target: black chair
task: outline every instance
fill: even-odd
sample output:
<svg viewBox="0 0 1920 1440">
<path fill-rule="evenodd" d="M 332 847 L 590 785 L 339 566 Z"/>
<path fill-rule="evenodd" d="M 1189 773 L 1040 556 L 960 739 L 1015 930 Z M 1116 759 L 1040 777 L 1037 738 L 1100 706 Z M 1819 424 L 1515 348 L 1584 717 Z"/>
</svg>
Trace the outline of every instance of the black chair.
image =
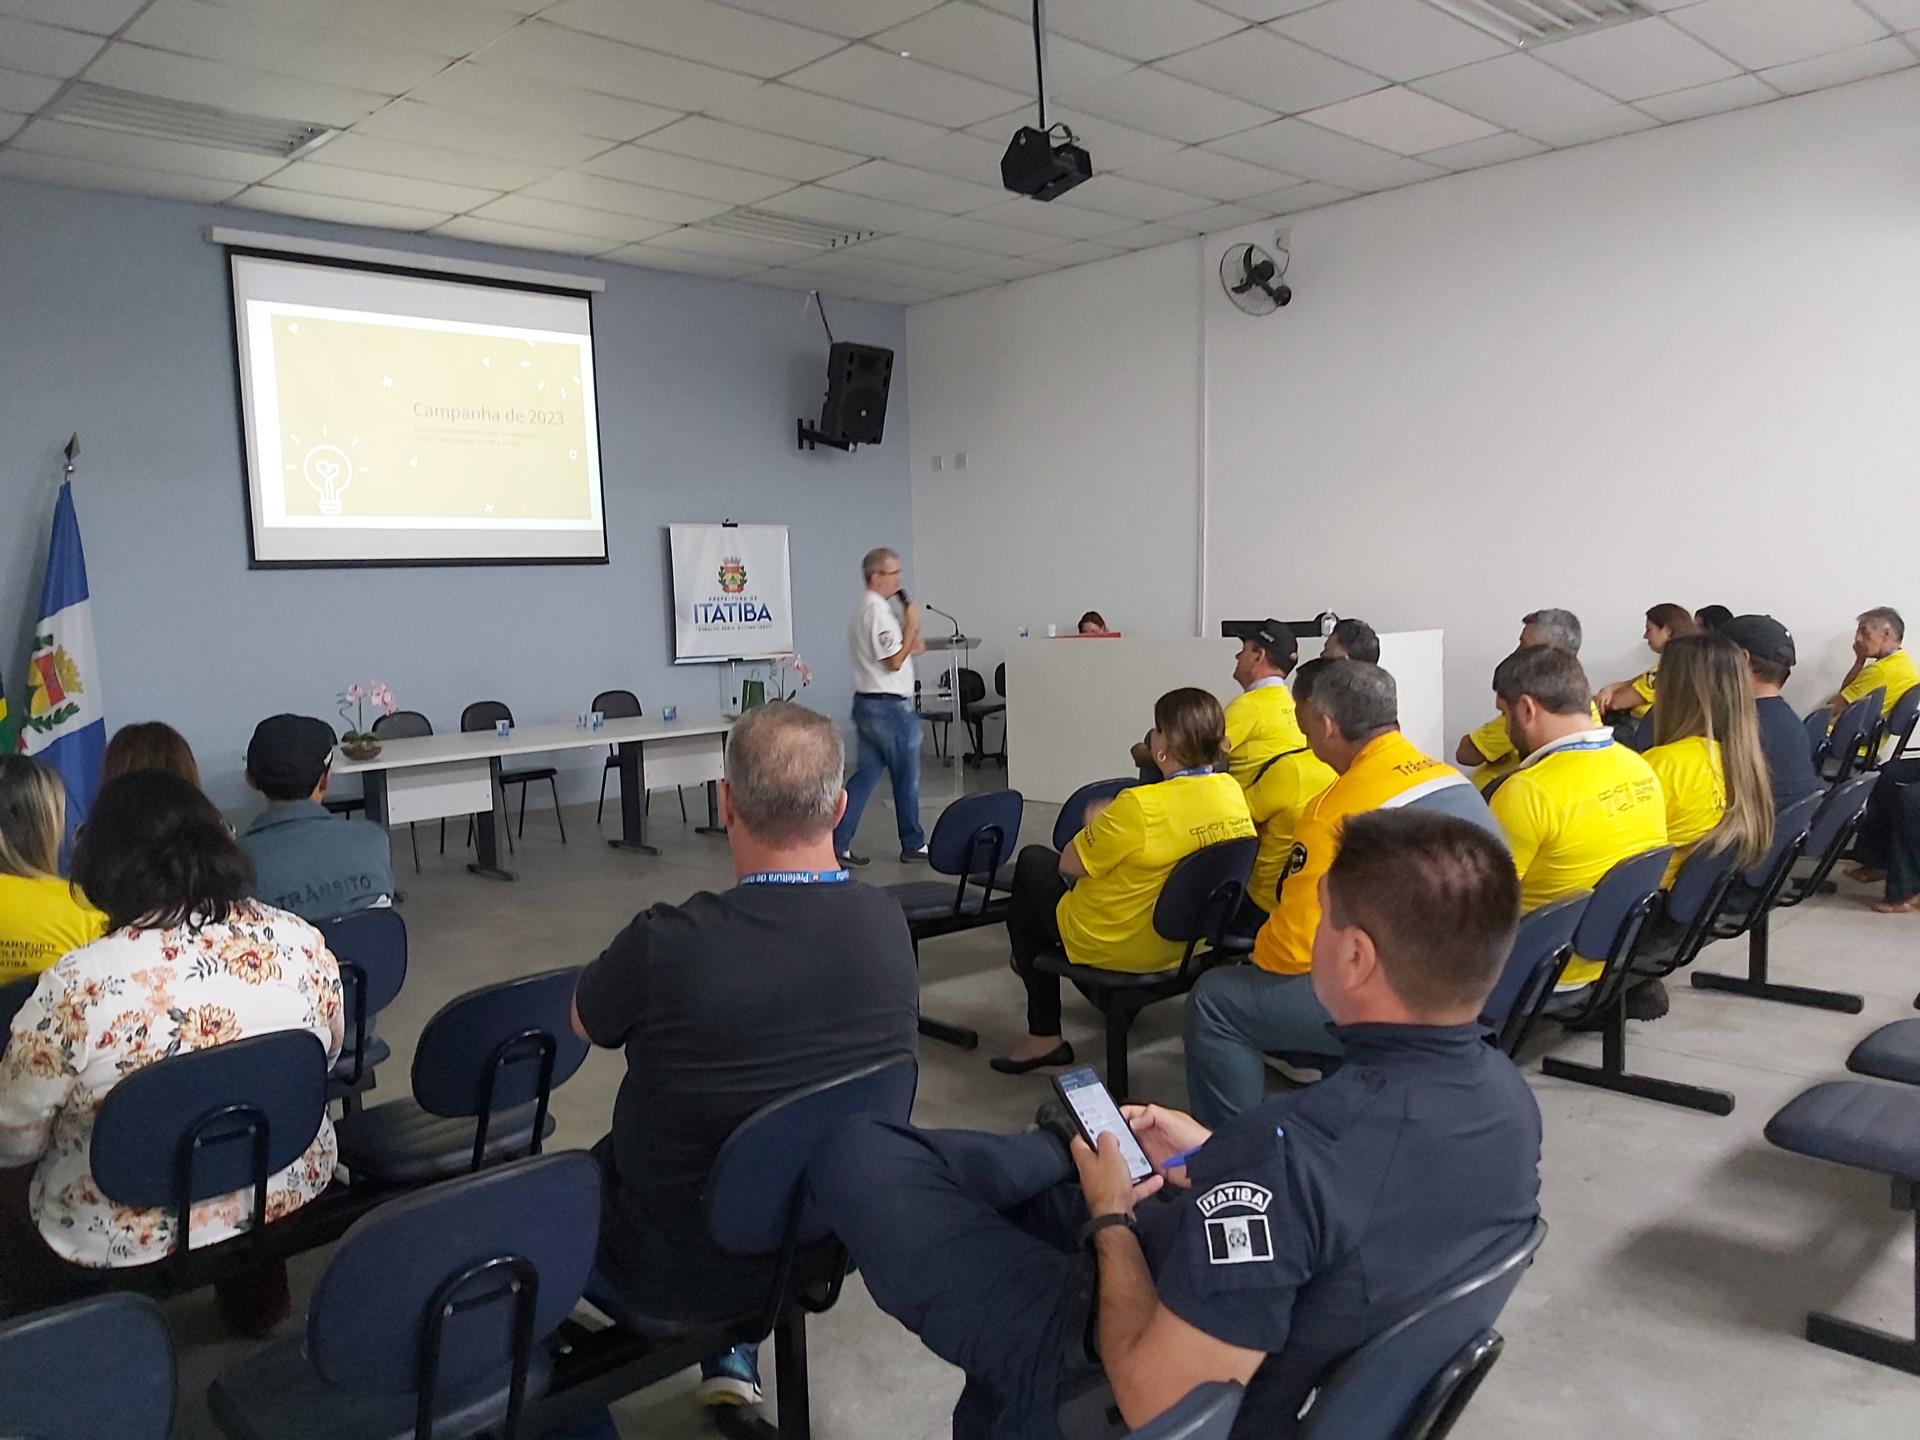
<svg viewBox="0 0 1920 1440">
<path fill-rule="evenodd" d="M 1867 747 L 1865 769 L 1878 770 L 1886 759 L 1896 758 L 1905 751 L 1920 720 L 1920 684 L 1903 692 L 1885 716 L 1879 720 Z"/>
<path fill-rule="evenodd" d="M 1038 970 L 1067 979 L 1104 1015 L 1106 1038 L 1106 1086 L 1115 1099 L 1123 1102 L 1128 1092 L 1128 1032 L 1140 1012 L 1152 1004 L 1188 992 L 1204 970 L 1232 958 L 1217 951 L 1240 904 L 1258 845 L 1256 837 L 1245 837 L 1204 847 L 1180 859 L 1169 874 L 1153 909 L 1152 924 L 1159 936 L 1185 946 L 1178 966 L 1163 971 L 1139 973 L 1074 964 L 1063 951 L 1043 952 L 1033 962 Z"/>
<path fill-rule="evenodd" d="M 564 821 L 558 800 L 556 768 L 552 766 L 500 769 L 499 776 L 502 789 L 515 785 L 520 786 L 520 804 L 517 831 L 523 837 L 528 785 L 543 781 L 549 784 L 562 844 L 566 843 Z M 468 705 L 462 712 L 460 726 L 462 732 L 491 731 L 501 719 L 513 724 L 513 716 L 509 707 L 501 701 L 487 700 Z"/>
<path fill-rule="evenodd" d="M 378 717 L 372 727 L 373 734 L 382 741 L 431 737 L 434 732 L 430 721 L 422 712 L 408 710 L 400 710 Z M 421 873 L 415 822 L 408 822 L 414 863 L 416 874 Z M 446 822 L 444 816 L 440 821 L 440 853 L 444 855 Z"/>
<path fill-rule="evenodd" d="M 590 1155 L 576 1151 L 523 1161 L 446 1183 L 383 1205 L 353 1226 L 321 1275 L 309 1303 L 303 1334 L 270 1343 L 223 1371 L 208 1390 L 211 1413 L 223 1434 L 235 1440 L 416 1440 L 485 1433 L 516 1440 L 526 1403 L 544 1389 L 552 1366 L 540 1342 L 561 1326 L 578 1302 L 594 1258 L 599 1220 L 599 1170 Z"/>
<path fill-rule="evenodd" d="M 91 1297 L 0 1325 L 0 1436 L 41 1440 L 168 1440 L 178 1391 L 175 1352 L 165 1317 L 153 1299 L 127 1293 Z"/>
<path fill-rule="evenodd" d="M 640 718 L 643 712 L 637 696 L 632 691 L 617 689 L 602 692 L 594 697 L 591 709 L 600 713 L 606 719 Z M 608 775 L 619 771 L 618 746 L 610 744 L 603 766 L 598 804 L 596 810 L 596 825 L 602 822 Z M 688 819 L 683 787 L 676 786 L 683 823 Z M 643 806 L 650 805 L 650 795 L 643 797 Z"/>
<path fill-rule="evenodd" d="M 964 705 L 964 714 L 973 738 L 977 760 L 992 758 L 1004 766 L 1006 758 L 1005 716 L 1005 666 L 1003 662 L 996 667 L 993 684 L 998 698 L 994 700 L 984 698 L 984 682 L 981 686 L 982 698 Z M 995 715 L 1002 716 L 1001 744 L 999 750 L 989 755 L 985 748 L 985 725 L 988 718 Z M 963 690 L 967 688 L 965 677 L 976 673 L 969 670 L 962 670 Z"/>
<path fill-rule="evenodd" d="M 1489 1039 L 1505 1054 L 1515 1059 L 1541 1016 L 1574 953 L 1574 934 L 1585 912 L 1591 892 L 1583 892 L 1538 908 L 1522 917 L 1503 972 L 1483 1005 L 1481 1023 L 1489 1028 Z"/>
<path fill-rule="evenodd" d="M 921 681 L 915 680 L 914 685 L 913 701 L 915 712 L 927 725 L 934 744 L 936 755 L 946 765 L 952 765 L 952 758 L 948 752 L 953 715 L 950 706 L 950 696 L 935 696 L 948 702 L 939 709 L 929 710 L 923 707 L 924 693 Z M 943 672 L 940 683 L 943 691 L 948 683 L 948 675 Z"/>
<path fill-rule="evenodd" d="M 971 753 L 965 757 L 965 763 L 978 765 L 984 757 L 984 717 L 977 713 L 979 707 L 987 703 L 985 682 L 978 672 L 968 667 L 959 667 L 953 674 L 957 674 L 960 712 L 970 738 Z M 942 689 L 948 682 L 948 676 L 942 675 Z"/>
<path fill-rule="evenodd" d="M 1878 733 L 1885 691 L 1881 686 L 1848 705 L 1834 722 L 1825 743 L 1824 753 L 1816 755 L 1816 767 L 1824 778 L 1835 785 L 1866 768 L 1872 745 Z"/>
<path fill-rule="evenodd" d="M 407 926 L 398 911 L 379 906 L 322 923 L 318 928 L 339 965 L 346 1032 L 342 1050 L 329 1078 L 329 1098 L 342 1101 L 349 1112 L 357 1107 L 360 1094 L 375 1087 L 374 1068 L 391 1057 L 391 1047 L 374 1032 L 375 1018 L 397 998 L 408 972 Z"/>
<path fill-rule="evenodd" d="M 412 1096 L 372 1105 L 342 1119 L 336 1126 L 340 1157 L 356 1184 L 414 1183 L 450 1177 L 504 1160 L 537 1154 L 554 1125 L 548 1109 L 551 1092 L 577 1072 L 589 1048 L 570 1028 L 571 1002 L 580 971 L 571 967 L 485 986 L 451 1001 L 428 1021 L 417 1043 L 411 1071 Z"/>
<path fill-rule="evenodd" d="M 893 883 L 882 888 L 902 904 L 917 960 L 921 941 L 1003 922 L 1008 908 L 1010 878 L 1002 872 L 1017 843 L 1023 812 L 1023 799 L 1018 791 L 1000 790 L 959 797 L 940 814 L 928 843 L 928 865 L 935 873 L 955 877 L 953 883 L 931 880 Z M 977 1031 L 921 1015 L 919 1033 L 969 1050 L 978 1046 Z"/>
</svg>

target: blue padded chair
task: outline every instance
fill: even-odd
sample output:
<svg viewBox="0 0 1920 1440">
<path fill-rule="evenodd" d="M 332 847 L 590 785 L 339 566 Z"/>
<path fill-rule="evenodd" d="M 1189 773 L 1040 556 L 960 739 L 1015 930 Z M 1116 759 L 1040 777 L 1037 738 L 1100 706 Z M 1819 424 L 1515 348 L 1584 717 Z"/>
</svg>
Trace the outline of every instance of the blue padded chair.
<svg viewBox="0 0 1920 1440">
<path fill-rule="evenodd" d="M 1920 720 L 1920 686 L 1912 686 L 1902 694 L 1883 718 L 1878 721 L 1866 750 L 1865 769 L 1878 770 L 1885 760 L 1897 757 L 1906 749 Z"/>
<path fill-rule="evenodd" d="M 168 1440 L 177 1394 L 176 1354 L 164 1315 L 154 1300 L 138 1295 L 110 1294 L 91 1297 L 0 1325 L 0 1436 L 37 1440 Z"/>
<path fill-rule="evenodd" d="M 1149 1005 L 1188 992 L 1205 968 L 1228 958 L 1218 949 L 1241 903 L 1258 845 L 1258 838 L 1248 837 L 1212 844 L 1183 857 L 1171 870 L 1153 909 L 1152 924 L 1159 936 L 1184 945 L 1179 965 L 1162 971 L 1141 973 L 1074 964 L 1062 950 L 1043 953 L 1035 958 L 1035 969 L 1067 979 L 1101 1011 L 1106 1023 L 1106 1086 L 1117 1102 L 1126 1099 L 1128 1084 L 1128 1033 L 1137 1015 Z"/>
<path fill-rule="evenodd" d="M 1817 762 L 1817 768 L 1823 777 L 1836 784 L 1866 768 L 1872 745 L 1878 736 L 1885 691 L 1881 686 L 1848 705 L 1834 722 L 1825 743 L 1824 754 Z"/>
<path fill-rule="evenodd" d="M 1522 917 L 1502 973 L 1484 1004 L 1480 1022 L 1489 1028 L 1492 1042 L 1512 1059 L 1516 1057 L 1541 1015 L 1574 952 L 1573 938 L 1592 893 L 1583 892 L 1538 908 Z"/>
<path fill-rule="evenodd" d="M 1815 812 L 1801 858 L 1812 863 L 1809 872 L 1792 878 L 1775 904 L 1777 908 L 1793 908 L 1822 890 L 1831 872 L 1850 845 L 1864 817 L 1873 789 L 1881 777 L 1878 771 L 1834 784 Z"/>
<path fill-rule="evenodd" d="M 1298 1440 L 1444 1440 L 1502 1351 L 1503 1339 L 1492 1327 L 1544 1239 L 1547 1225 L 1538 1219 L 1521 1243 L 1486 1269 L 1452 1287 L 1379 1334 L 1337 1364 L 1318 1388 L 1301 1425 Z"/>
<path fill-rule="evenodd" d="M 1086 823 L 1084 814 L 1091 803 L 1102 800 L 1110 800 L 1124 790 L 1140 783 L 1136 778 L 1122 777 L 1090 782 L 1077 788 L 1062 805 L 1056 818 L 1051 837 L 1054 850 L 1063 852 Z"/>
<path fill-rule="evenodd" d="M 596 1249 L 599 1214 L 599 1169 L 589 1154 L 573 1151 L 517 1162 L 436 1186 L 380 1207 L 354 1224 L 321 1275 L 309 1304 L 303 1334 L 268 1344 L 223 1372 L 209 1389 L 210 1412 L 230 1440 L 442 1440 L 486 1433 L 514 1440 L 526 1400 L 544 1390 L 551 1365 L 539 1343 L 562 1324 L 579 1301 Z"/>
<path fill-rule="evenodd" d="M 359 1094 L 374 1087 L 374 1068 L 391 1057 L 391 1047 L 374 1032 L 375 1018 L 398 997 L 408 971 L 408 948 L 405 922 L 397 910 L 380 906 L 321 923 L 318 928 L 339 965 L 346 1030 L 342 1051 L 330 1077 L 329 1098 L 342 1100 L 349 1111 L 357 1107 Z"/>
<path fill-rule="evenodd" d="M 441 1008 L 421 1032 L 411 1070 L 412 1096 L 368 1107 L 342 1119 L 336 1127 L 341 1159 L 358 1183 L 416 1183 L 478 1170 L 487 1164 L 537 1153 L 554 1126 L 548 1111 L 551 1091 L 577 1072 L 589 1047 L 571 1030 L 571 1002 L 580 971 L 570 967 L 498 983 L 462 995 Z"/>
<path fill-rule="evenodd" d="M 1642 930 L 1661 912 L 1663 875 L 1674 849 L 1664 846 L 1618 861 L 1598 881 L 1577 926 L 1573 940 L 1575 956 L 1602 963 L 1602 972 L 1593 982 L 1576 991 L 1548 997 L 1546 1016 L 1570 1025 L 1582 1024 L 1600 1015 L 1614 998 L 1614 973 L 1623 967 Z M 1556 1061 L 1550 1056 L 1543 1063 L 1544 1073 L 1554 1073 Z"/>
</svg>

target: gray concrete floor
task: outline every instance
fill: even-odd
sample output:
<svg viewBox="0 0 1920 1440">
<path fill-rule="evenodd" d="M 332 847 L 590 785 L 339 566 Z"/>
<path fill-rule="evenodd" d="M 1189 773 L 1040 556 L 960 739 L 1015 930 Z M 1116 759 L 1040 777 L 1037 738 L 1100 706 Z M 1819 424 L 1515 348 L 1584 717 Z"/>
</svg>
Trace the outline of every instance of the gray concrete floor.
<svg viewBox="0 0 1920 1440">
<path fill-rule="evenodd" d="M 1864 890 L 1844 885 L 1840 894 L 1783 914 L 1775 929 L 1775 977 L 1862 992 L 1866 1012 L 1851 1017 L 1671 987 L 1673 1012 L 1659 1023 L 1631 1027 L 1630 1067 L 1735 1092 L 1735 1114 L 1718 1119 L 1542 1077 L 1528 1065 L 1546 1123 L 1542 1205 L 1552 1233 L 1501 1322 L 1507 1350 L 1456 1433 L 1488 1440 L 1616 1440 L 1620 1437 L 1873 1437 L 1920 1433 L 1920 1380 L 1815 1348 L 1799 1336 L 1805 1311 L 1818 1308 L 1905 1334 L 1912 1326 L 1913 1251 L 1908 1217 L 1890 1210 L 1882 1180 L 1771 1149 L 1761 1137 L 1766 1118 L 1812 1082 L 1841 1076 L 1849 1047 L 1878 1024 L 1913 1015 L 1920 919 L 1869 914 Z M 572 844 L 560 845 L 550 812 L 530 812 L 514 885 L 469 877 L 453 825 L 445 858 L 435 853 L 433 827 L 421 827 L 423 875 L 409 875 L 405 834 L 395 833 L 413 956 L 408 986 L 381 1026 L 397 1052 L 372 1100 L 400 1090 L 419 1028 L 445 1000 L 490 980 L 590 961 L 637 909 L 731 881 L 724 841 L 681 826 L 671 792 L 653 799 L 658 859 L 609 850 L 588 806 L 568 815 Z M 1016 1130 L 1049 1092 L 1045 1077 L 998 1077 L 985 1064 L 1021 1030 L 1020 986 L 1007 972 L 1004 932 L 992 929 L 930 943 L 922 959 L 925 1009 L 981 1030 L 982 1048 L 971 1054 L 922 1040 L 921 1123 Z M 815 1432 L 823 1440 L 913 1440 L 945 1434 L 959 1376 L 873 1307 L 856 1279 L 837 1308 L 810 1325 Z M 182 1353 L 181 1437 L 215 1436 L 203 1399 L 208 1381 L 245 1346 L 225 1336 L 206 1296 L 190 1296 L 169 1306 Z M 619 1055 L 598 1051 L 554 1099 L 558 1147 L 588 1146 L 604 1132 L 623 1067 Z M 1178 1003 L 1150 1009 L 1134 1033 L 1133 1085 L 1137 1096 L 1184 1103 Z M 623 1436 L 673 1440 L 713 1433 L 690 1397 L 691 1373 L 617 1406 Z M 888 800 L 877 795 L 862 826 L 860 849 L 877 857 L 865 880 L 901 879 Z M 1098 1016 L 1070 995 L 1065 1029 L 1083 1057 L 1100 1060 Z M 962 780 L 930 759 L 923 804 L 927 826 Z M 1551 1034 L 1545 1044 L 1561 1055 L 1598 1057 L 1598 1039 Z M 295 1265 L 296 1316 L 325 1257 L 315 1254 Z M 1702 968 L 1740 969 L 1743 942 L 1711 948 Z M 1045 840 L 1054 809 L 1031 806 L 1024 838 Z M 965 784 L 1000 783 L 994 770 Z"/>
</svg>

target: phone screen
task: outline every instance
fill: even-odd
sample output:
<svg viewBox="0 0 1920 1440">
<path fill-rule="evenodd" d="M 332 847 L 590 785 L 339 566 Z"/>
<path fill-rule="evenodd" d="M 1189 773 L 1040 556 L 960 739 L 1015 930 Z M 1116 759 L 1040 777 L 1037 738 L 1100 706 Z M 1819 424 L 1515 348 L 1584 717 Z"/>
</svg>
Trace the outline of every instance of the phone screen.
<svg viewBox="0 0 1920 1440">
<path fill-rule="evenodd" d="M 1116 1136 L 1131 1179 L 1137 1184 L 1152 1174 L 1152 1166 L 1097 1073 L 1089 1066 L 1062 1072 L 1054 1081 L 1055 1087 L 1073 1112 L 1082 1135 L 1090 1145 L 1097 1145 L 1099 1135 L 1111 1133 Z"/>
</svg>

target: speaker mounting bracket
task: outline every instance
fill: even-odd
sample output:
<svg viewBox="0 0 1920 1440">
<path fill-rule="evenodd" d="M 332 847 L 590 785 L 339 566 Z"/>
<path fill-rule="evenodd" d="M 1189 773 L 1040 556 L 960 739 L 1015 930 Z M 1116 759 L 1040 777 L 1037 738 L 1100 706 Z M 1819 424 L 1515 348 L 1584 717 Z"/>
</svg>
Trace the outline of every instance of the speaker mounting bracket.
<svg viewBox="0 0 1920 1440">
<path fill-rule="evenodd" d="M 805 419 L 797 419 L 797 448 L 811 451 L 822 445 L 852 453 L 858 448 L 857 443 L 829 436 Z"/>
</svg>

